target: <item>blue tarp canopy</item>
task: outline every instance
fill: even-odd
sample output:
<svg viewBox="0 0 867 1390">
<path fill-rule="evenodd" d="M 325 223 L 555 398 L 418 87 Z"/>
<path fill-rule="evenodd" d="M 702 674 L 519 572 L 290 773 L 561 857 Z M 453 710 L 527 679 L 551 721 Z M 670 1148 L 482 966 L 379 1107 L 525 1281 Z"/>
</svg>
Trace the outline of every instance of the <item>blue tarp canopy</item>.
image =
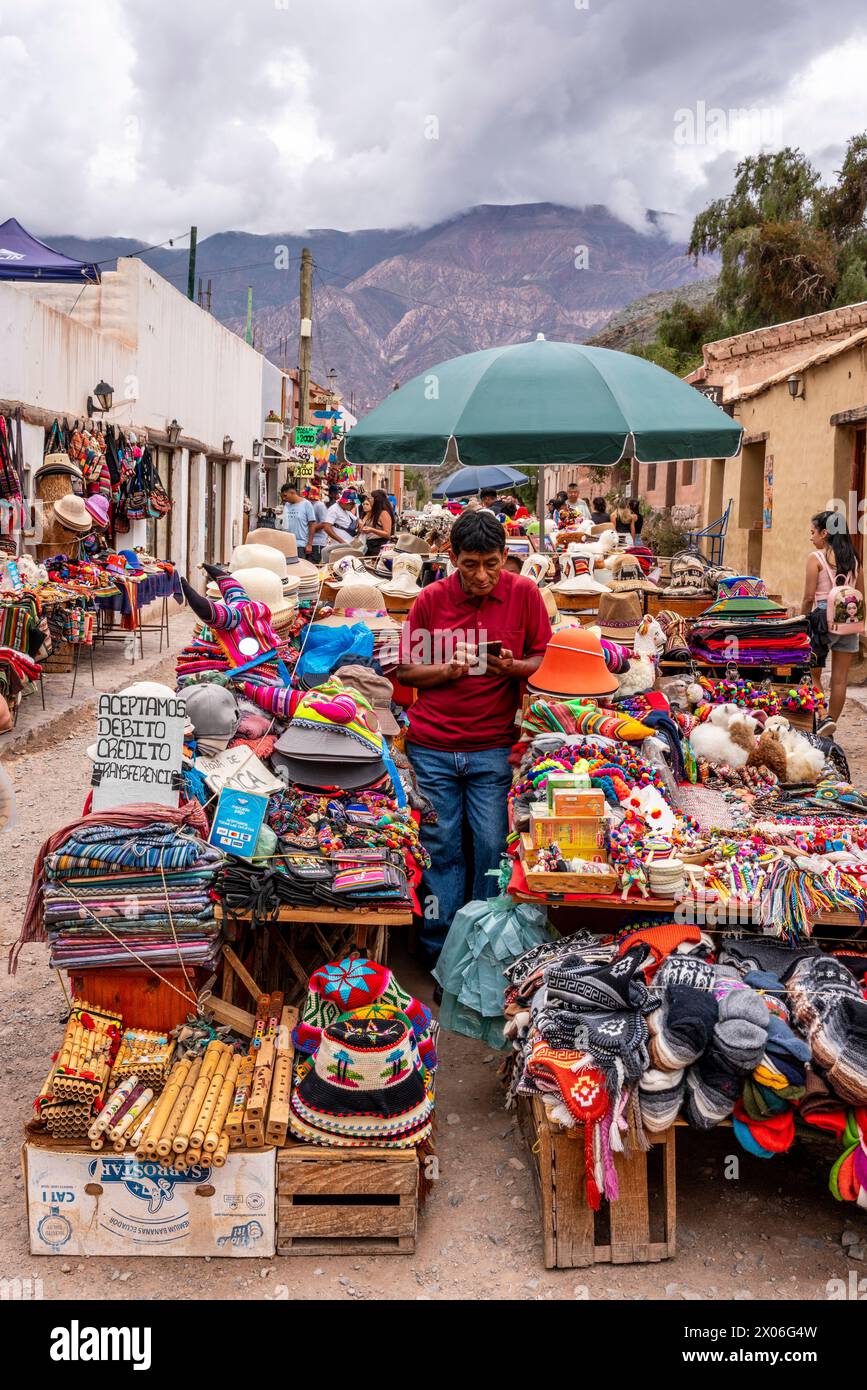
<svg viewBox="0 0 867 1390">
<path fill-rule="evenodd" d="M 98 265 L 77 260 L 53 249 L 28 233 L 14 217 L 0 224 L 0 281 L 39 280 L 58 282 L 99 282 L 101 277 Z"/>
</svg>

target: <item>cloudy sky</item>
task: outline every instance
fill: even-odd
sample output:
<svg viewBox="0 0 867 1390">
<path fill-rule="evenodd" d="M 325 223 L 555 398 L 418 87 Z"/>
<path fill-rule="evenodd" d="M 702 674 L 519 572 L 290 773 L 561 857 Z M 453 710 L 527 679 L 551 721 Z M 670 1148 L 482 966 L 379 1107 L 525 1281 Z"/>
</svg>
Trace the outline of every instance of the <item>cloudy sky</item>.
<svg viewBox="0 0 867 1390">
<path fill-rule="evenodd" d="M 201 236 L 227 228 L 266 232 L 428 224 L 474 204 L 549 200 L 574 205 L 600 202 L 637 225 L 646 206 L 676 214 L 680 231 L 708 198 L 725 191 L 736 157 L 764 145 L 800 144 L 827 175 L 837 167 L 847 136 L 867 127 L 867 13 L 862 0 L 726 0 L 725 5 L 701 6 L 688 0 L 245 0 L 6 0 L 0 8 L 0 55 L 4 116 L 0 129 L 0 219 L 13 214 L 36 232 L 139 236 L 156 242 L 196 223 Z"/>
</svg>

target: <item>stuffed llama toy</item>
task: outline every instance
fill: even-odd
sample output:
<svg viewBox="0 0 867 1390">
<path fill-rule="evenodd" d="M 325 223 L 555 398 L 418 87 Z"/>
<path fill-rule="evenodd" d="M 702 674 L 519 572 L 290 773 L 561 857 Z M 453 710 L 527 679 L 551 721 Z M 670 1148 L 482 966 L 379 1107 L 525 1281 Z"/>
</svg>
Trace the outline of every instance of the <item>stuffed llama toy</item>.
<svg viewBox="0 0 867 1390">
<path fill-rule="evenodd" d="M 735 705 L 729 703 L 714 706 L 707 720 L 695 728 L 690 735 L 689 741 L 696 756 L 712 763 L 727 764 L 735 769 L 746 765 L 749 756 L 756 745 L 755 731 L 759 722 Z"/>
</svg>

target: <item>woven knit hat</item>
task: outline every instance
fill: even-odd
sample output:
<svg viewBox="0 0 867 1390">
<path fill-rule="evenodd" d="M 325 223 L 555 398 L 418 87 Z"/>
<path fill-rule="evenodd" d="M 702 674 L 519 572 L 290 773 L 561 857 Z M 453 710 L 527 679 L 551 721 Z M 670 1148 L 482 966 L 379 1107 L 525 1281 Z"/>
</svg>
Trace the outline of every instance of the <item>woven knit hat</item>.
<svg viewBox="0 0 867 1390">
<path fill-rule="evenodd" d="M 643 591 L 648 592 L 658 592 L 658 586 L 646 577 L 638 558 L 625 553 L 621 553 L 611 557 L 608 561 L 608 565 L 613 575 L 610 587 L 615 592 Z"/>
<path fill-rule="evenodd" d="M 757 576 L 736 575 L 719 579 L 716 600 L 702 612 L 701 616 L 745 616 L 776 615 L 783 614 L 787 611 L 784 606 L 774 602 L 768 598 L 764 580 Z"/>
<path fill-rule="evenodd" d="M 671 557 L 669 568 L 670 579 L 667 587 L 662 590 L 663 593 L 683 597 L 697 597 L 712 591 L 709 575 L 709 564 L 704 556 L 691 551 L 681 551 Z"/>
<path fill-rule="evenodd" d="M 82 498 L 72 493 L 56 500 L 53 505 L 54 518 L 65 528 L 79 534 L 86 534 L 94 529 L 94 519 L 88 510 Z"/>
<path fill-rule="evenodd" d="M 608 670 L 599 638 L 583 628 L 571 628 L 556 632 L 549 642 L 541 664 L 528 681 L 528 687 L 533 690 L 562 695 L 597 695 L 613 693 L 619 686 L 617 678 Z"/>
<path fill-rule="evenodd" d="M 402 1018 L 357 1018 L 349 1016 L 324 1029 L 313 1066 L 297 1085 L 292 1097 L 292 1128 L 300 1120 L 302 1137 L 308 1137 L 311 1130 L 319 1134 L 318 1142 L 328 1144 L 334 1139 L 374 1146 L 383 1143 L 405 1146 L 419 1143 L 430 1133 L 432 1106 L 410 1027 Z"/>
<path fill-rule="evenodd" d="M 286 729 L 275 744 L 275 752 L 293 758 L 308 761 L 371 762 L 382 758 L 383 740 L 376 713 L 368 699 L 359 692 L 347 690 L 341 681 L 332 678 L 304 695 Z"/>
<path fill-rule="evenodd" d="M 641 600 L 635 591 L 603 593 L 599 600 L 597 622 L 603 637 L 628 646 L 632 645 L 643 616 Z"/>
</svg>

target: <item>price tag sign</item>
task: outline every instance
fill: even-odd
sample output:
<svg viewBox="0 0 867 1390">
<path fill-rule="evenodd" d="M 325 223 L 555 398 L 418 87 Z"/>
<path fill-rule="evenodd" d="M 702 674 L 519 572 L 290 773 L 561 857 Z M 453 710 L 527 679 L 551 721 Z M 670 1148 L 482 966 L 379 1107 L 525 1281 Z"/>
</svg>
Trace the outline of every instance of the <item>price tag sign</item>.
<svg viewBox="0 0 867 1390">
<path fill-rule="evenodd" d="M 315 446 L 318 432 L 316 427 L 310 426 L 296 426 L 294 430 L 293 440 L 294 446 L 307 447 L 311 447 Z"/>
<path fill-rule="evenodd" d="M 220 794 L 208 842 L 224 852 L 243 858 L 252 858 L 266 813 L 268 802 L 267 797 L 224 788 Z"/>
</svg>

